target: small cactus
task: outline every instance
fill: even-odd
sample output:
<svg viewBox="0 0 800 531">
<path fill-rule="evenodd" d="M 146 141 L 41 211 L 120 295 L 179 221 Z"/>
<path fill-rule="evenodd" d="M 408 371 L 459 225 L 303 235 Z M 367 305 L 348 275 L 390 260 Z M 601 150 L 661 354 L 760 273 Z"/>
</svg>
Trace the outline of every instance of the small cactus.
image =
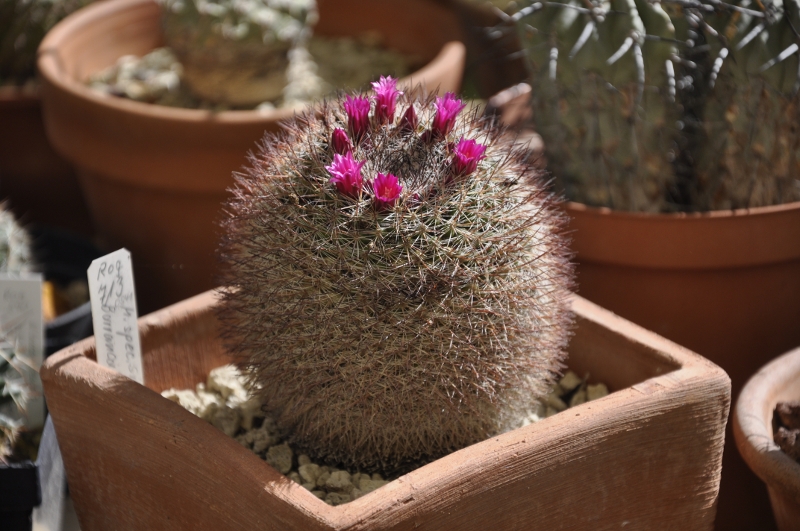
<svg viewBox="0 0 800 531">
<path fill-rule="evenodd" d="M 90 0 L 0 0 L 0 84 L 22 85 L 35 77 L 36 51 L 45 34 L 58 22 L 69 14 L 88 4 Z"/>
<path fill-rule="evenodd" d="M 13 447 L 23 423 L 23 413 L 26 405 L 33 392 L 25 379 L 31 374 L 18 351 L 16 343 L 7 336 L 4 326 L 0 326 L 0 458 L 4 457 Z M 28 234 L 18 225 L 12 213 L 0 205 L 0 273 L 16 274 L 30 271 L 32 262 Z"/>
<path fill-rule="evenodd" d="M 561 367 L 571 322 L 567 298 L 573 277 L 557 199 L 545 190 L 540 173 L 523 161 L 523 153 L 500 131 L 450 93 L 437 98 L 401 94 L 391 77 L 374 83 L 374 96 L 362 94 L 324 103 L 290 123 L 284 135 L 266 138 L 247 175 L 239 173 L 223 226 L 225 234 L 220 253 L 227 270 L 220 313 L 225 341 L 265 408 L 293 445 L 317 459 L 358 469 L 391 473 L 484 439 L 511 426 L 518 414 L 546 391 Z"/>
<path fill-rule="evenodd" d="M 289 52 L 293 47 L 309 38 L 317 17 L 315 0 L 219 0 L 215 2 L 204 0 L 160 0 L 163 12 L 162 21 L 167 44 L 176 54 L 183 67 L 183 78 L 196 96 L 206 101 L 241 106 L 255 105 L 280 96 L 287 82 L 286 71 L 289 64 Z"/>
</svg>

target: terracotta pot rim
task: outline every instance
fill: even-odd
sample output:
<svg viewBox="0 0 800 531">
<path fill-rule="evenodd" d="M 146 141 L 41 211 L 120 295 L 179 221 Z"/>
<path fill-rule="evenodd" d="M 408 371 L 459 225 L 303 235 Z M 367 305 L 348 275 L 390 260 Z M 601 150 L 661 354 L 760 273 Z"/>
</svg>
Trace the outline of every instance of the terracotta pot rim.
<svg viewBox="0 0 800 531">
<path fill-rule="evenodd" d="M 766 365 L 747 382 L 738 399 L 733 414 L 734 437 L 740 453 L 751 469 L 772 489 L 776 489 L 800 505 L 800 465 L 782 452 L 773 439 L 772 426 L 772 417 L 774 408 L 777 403 L 776 393 L 800 382 L 800 347 L 775 359 Z"/>
<path fill-rule="evenodd" d="M 581 261 L 602 264 L 614 264 L 625 267 L 669 270 L 715 270 L 778 264 L 800 261 L 800 202 L 748 209 L 694 213 L 655 214 L 623 212 L 571 202 L 564 206 L 571 219 L 571 228 L 576 231 L 573 243 Z"/>
<path fill-rule="evenodd" d="M 567 210 L 584 213 L 588 215 L 600 216 L 624 219 L 649 219 L 663 222 L 673 220 L 720 220 L 738 218 L 745 216 L 767 216 L 796 210 L 800 210 L 800 201 L 791 202 L 782 204 L 750 208 L 696 212 L 654 213 L 621 211 L 612 209 L 608 207 L 596 207 L 577 202 L 567 201 L 566 206 Z"/>
<path fill-rule="evenodd" d="M 91 89 L 60 68 L 58 58 L 58 52 L 63 42 L 79 32 L 81 27 L 100 23 L 109 17 L 120 13 L 152 8 L 153 0 L 116 0 L 112 2 L 99 2 L 85 7 L 70 15 L 57 24 L 44 38 L 39 48 L 37 65 L 41 76 L 46 82 L 71 95 L 92 104 L 118 112 L 135 114 L 158 120 L 165 120 L 190 124 L 210 121 L 232 124 L 255 124 L 267 121 L 287 120 L 300 111 L 293 109 L 276 109 L 264 111 L 254 110 L 230 110 L 217 112 L 210 110 L 175 108 L 156 104 L 145 103 L 99 93 Z M 465 53 L 465 45 L 459 41 L 449 41 L 441 48 L 436 56 L 420 69 L 400 80 L 400 84 L 409 88 L 415 80 L 422 79 L 430 72 L 440 69 Z"/>
</svg>

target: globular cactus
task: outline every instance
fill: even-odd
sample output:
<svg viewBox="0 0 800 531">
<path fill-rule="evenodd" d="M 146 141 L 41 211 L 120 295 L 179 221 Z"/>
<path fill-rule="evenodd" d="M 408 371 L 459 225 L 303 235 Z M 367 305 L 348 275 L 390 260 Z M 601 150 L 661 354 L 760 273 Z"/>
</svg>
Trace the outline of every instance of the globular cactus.
<svg viewBox="0 0 800 531">
<path fill-rule="evenodd" d="M 37 49 L 45 34 L 59 21 L 74 11 L 88 4 L 90 0 L 0 0 L 0 84 L 21 85 L 34 78 Z"/>
<path fill-rule="evenodd" d="M 589 1 L 566 0 L 553 2 L 531 2 L 510 16 L 521 30 L 531 67 L 534 121 L 545 142 L 548 161 L 557 183 L 571 199 L 593 205 L 635 211 L 703 210 L 752 207 L 800 200 L 800 170 L 797 93 L 798 53 L 798 4 L 796 0 L 753 2 L 742 0 L 727 3 L 716 0 L 631 0 Z"/>
<path fill-rule="evenodd" d="M 31 271 L 33 262 L 29 235 L 17 222 L 12 213 L 0 203 L 0 273 L 9 273 L 14 274 L 27 272 Z"/>
<path fill-rule="evenodd" d="M 380 78 L 373 96 L 359 95 L 325 103 L 291 123 L 283 136 L 266 138 L 247 175 L 237 175 L 233 198 L 228 204 L 221 250 L 227 282 L 220 314 L 225 341 L 270 414 L 294 445 L 315 458 L 359 469 L 390 473 L 476 442 L 504 430 L 547 389 L 561 366 L 571 321 L 567 299 L 573 276 L 556 197 L 546 191 L 539 172 L 524 162 L 523 154 L 487 120 L 462 109 L 463 103 L 452 95 L 422 98 L 399 93 L 392 78 Z"/>
<path fill-rule="evenodd" d="M 175 52 L 183 67 L 183 78 L 196 96 L 207 101 L 238 106 L 251 106 L 279 97 L 287 82 L 286 69 L 289 64 L 288 53 L 292 48 L 310 37 L 312 25 L 317 21 L 316 0 L 219 0 L 215 2 L 204 0 L 160 0 L 163 11 L 163 25 L 167 45 Z"/>
</svg>

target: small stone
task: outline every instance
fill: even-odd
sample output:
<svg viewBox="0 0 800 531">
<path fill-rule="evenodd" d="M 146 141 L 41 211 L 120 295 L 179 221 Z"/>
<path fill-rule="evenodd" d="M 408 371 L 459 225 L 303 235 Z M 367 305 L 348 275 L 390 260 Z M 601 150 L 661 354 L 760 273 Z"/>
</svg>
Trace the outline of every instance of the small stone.
<svg viewBox="0 0 800 531">
<path fill-rule="evenodd" d="M 567 404 L 558 396 L 553 392 L 552 392 L 546 396 L 544 401 L 547 407 L 560 411 L 567 409 Z"/>
<path fill-rule="evenodd" d="M 289 473 L 287 477 L 291 480 L 299 484 L 302 484 L 301 476 L 296 472 L 293 471 Z"/>
<path fill-rule="evenodd" d="M 268 449 L 265 459 L 267 463 L 283 474 L 288 474 L 292 467 L 293 452 L 287 443 L 283 443 L 283 444 L 272 446 Z"/>
<path fill-rule="evenodd" d="M 775 442 L 788 457 L 800 463 L 800 429 L 790 430 L 782 426 L 774 433 L 774 438 Z"/>
<path fill-rule="evenodd" d="M 783 425 L 790 430 L 800 429 L 800 401 L 789 401 L 785 402 L 779 402 L 776 406 L 776 411 Z"/>
<path fill-rule="evenodd" d="M 319 466 L 315 464 L 311 463 L 312 464 L 304 464 L 300 466 L 298 470 L 300 475 L 303 480 L 307 482 L 316 484 L 317 479 L 319 478 L 322 472 Z"/>
<path fill-rule="evenodd" d="M 559 413 L 559 411 L 549 406 L 546 409 L 545 414 L 545 418 L 547 418 Z"/>
<path fill-rule="evenodd" d="M 258 454 L 265 452 L 268 448 L 277 444 L 279 439 L 271 434 L 264 424 L 262 427 L 255 430 L 251 430 L 253 441 L 253 451 Z"/>
<path fill-rule="evenodd" d="M 317 497 L 322 500 L 324 500 L 326 496 L 326 494 L 324 491 L 320 490 L 311 490 L 311 493 Z"/>
<path fill-rule="evenodd" d="M 575 389 L 582 384 L 582 379 L 579 377 L 572 371 L 568 371 L 561 379 L 558 384 L 564 391 L 564 393 L 568 393 Z"/>
<path fill-rule="evenodd" d="M 238 369 L 232 365 L 226 365 L 214 369 L 209 373 L 206 383 L 206 388 L 210 391 L 216 391 L 225 399 L 232 395 L 240 397 L 242 401 L 247 400 L 247 394 Z"/>
<path fill-rule="evenodd" d="M 322 471 L 320 475 L 317 479 L 316 483 L 318 487 L 323 487 L 325 486 L 327 481 L 330 477 L 332 472 L 328 471 Z"/>
<path fill-rule="evenodd" d="M 325 501 L 330 504 L 334 506 L 340 505 L 351 501 L 352 499 L 350 495 L 348 494 L 336 492 L 329 492 L 325 497 Z"/>
<path fill-rule="evenodd" d="M 338 470 L 331 473 L 330 477 L 326 480 L 325 486 L 329 492 L 349 493 L 354 487 L 354 486 L 351 480 L 351 475 L 347 472 L 342 470 Z"/>
<path fill-rule="evenodd" d="M 587 401 L 592 401 L 606 396 L 610 393 L 606 385 L 602 383 L 592 384 L 588 385 L 586 390 L 587 394 Z"/>
<path fill-rule="evenodd" d="M 177 403 L 185 409 L 197 416 L 205 409 L 205 406 L 196 393 L 192 390 L 167 389 L 160 394 L 166 398 Z"/>
<path fill-rule="evenodd" d="M 351 491 L 350 495 L 353 501 L 359 498 L 365 494 L 360 490 L 361 489 L 355 488 Z"/>
<path fill-rule="evenodd" d="M 236 440 L 244 447 L 252 450 L 252 435 L 250 435 L 250 432 L 246 432 L 236 436 Z"/>
<path fill-rule="evenodd" d="M 580 389 L 575 392 L 570 400 L 569 407 L 574 407 L 584 403 L 587 401 L 587 393 L 586 389 Z"/>
<path fill-rule="evenodd" d="M 302 487 L 310 491 L 314 491 L 316 488 L 316 484 L 314 483 L 301 483 Z"/>
<path fill-rule="evenodd" d="M 389 482 L 381 479 L 377 480 L 369 479 L 362 479 L 359 481 L 358 488 L 362 494 L 366 494 L 388 483 Z"/>
<path fill-rule="evenodd" d="M 223 406 L 214 408 L 214 411 L 209 420 L 212 425 L 220 430 L 230 437 L 233 437 L 239 429 L 241 418 L 238 410 L 223 405 Z"/>
<path fill-rule="evenodd" d="M 248 430 L 253 428 L 254 424 L 254 419 L 263 416 L 261 409 L 261 402 L 255 398 L 251 398 L 243 402 L 236 404 L 236 401 L 229 398 L 228 403 L 229 406 L 234 407 L 239 410 L 242 420 L 242 428 Z"/>
<path fill-rule="evenodd" d="M 383 477 L 378 473 L 373 473 L 371 477 L 371 479 L 379 481 L 383 481 Z"/>
<path fill-rule="evenodd" d="M 300 454 L 298 457 L 298 466 L 309 465 L 307 464 L 312 464 L 312 462 L 309 456 L 305 454 Z"/>
</svg>

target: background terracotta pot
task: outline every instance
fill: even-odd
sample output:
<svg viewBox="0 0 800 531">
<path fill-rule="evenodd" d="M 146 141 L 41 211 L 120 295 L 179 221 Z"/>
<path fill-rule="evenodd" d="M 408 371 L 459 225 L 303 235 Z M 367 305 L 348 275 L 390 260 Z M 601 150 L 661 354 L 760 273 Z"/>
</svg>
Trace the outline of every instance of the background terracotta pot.
<svg viewBox="0 0 800 531">
<path fill-rule="evenodd" d="M 75 163 L 101 242 L 109 249 L 125 246 L 132 251 L 141 310 L 148 311 L 213 287 L 216 264 L 214 254 L 217 238 L 215 222 L 232 180 L 231 173 L 245 165 L 247 152 L 255 148 L 265 131 L 278 131 L 279 121 L 291 117 L 292 111 L 238 111 L 218 112 L 169 108 L 104 96 L 93 92 L 81 82 L 126 54 L 142 55 L 163 44 L 159 23 L 159 7 L 150 0 L 121 0 L 89 6 L 64 20 L 49 33 L 41 45 L 38 66 L 43 79 L 44 112 L 48 134 L 59 152 Z M 419 83 L 431 90 L 458 91 L 464 64 L 464 45 L 457 41 L 460 30 L 452 12 L 439 5 L 421 0 L 320 0 L 317 34 L 329 36 L 357 35 L 370 29 L 382 32 L 386 46 L 422 59 L 425 66 L 410 76 L 408 82 Z"/>
<path fill-rule="evenodd" d="M 572 219 L 573 249 L 577 252 L 579 293 L 604 307 L 699 353 L 720 366 L 731 376 L 734 400 L 749 377 L 772 358 L 800 344 L 800 203 L 738 211 L 722 211 L 699 214 L 666 214 L 658 215 L 618 212 L 572 203 L 566 207 Z M 763 529 L 770 510 L 767 496 L 738 454 L 729 429 L 723 463 L 723 475 L 716 528 L 728 530 Z"/>
<path fill-rule="evenodd" d="M 46 137 L 39 94 L 35 89 L 23 89 L 15 87 L 0 87 L 0 201 L 7 201 L 15 215 L 25 224 L 31 223 L 54 226 L 88 234 L 92 234 L 92 223 L 76 175 L 70 164 L 57 154 Z"/>
<path fill-rule="evenodd" d="M 209 292 L 140 319 L 146 388 L 96 363 L 94 337 L 49 357 L 42 370 L 45 392 L 63 454 L 71 491 L 83 531 L 160 529 L 177 524 L 186 530 L 271 529 L 404 529 L 455 530 L 604 529 L 703 530 L 712 529 L 719 479 L 724 427 L 729 406 L 730 381 L 722 370 L 704 359 L 576 296 L 572 306 L 579 319 L 570 347 L 569 367 L 608 384 L 613 394 L 448 455 L 346 505 L 331 507 L 282 475 L 237 442 L 157 393 L 169 387 L 192 388 L 214 368 L 228 361 L 218 336 L 214 294 Z"/>
<path fill-rule="evenodd" d="M 783 401 L 800 400 L 800 347 L 770 362 L 749 380 L 739 396 L 733 415 L 733 429 L 738 448 L 748 465 L 767 485 L 775 517 L 780 531 L 800 531 L 800 465 L 783 453 L 773 440 L 773 412 L 777 403 Z"/>
</svg>

